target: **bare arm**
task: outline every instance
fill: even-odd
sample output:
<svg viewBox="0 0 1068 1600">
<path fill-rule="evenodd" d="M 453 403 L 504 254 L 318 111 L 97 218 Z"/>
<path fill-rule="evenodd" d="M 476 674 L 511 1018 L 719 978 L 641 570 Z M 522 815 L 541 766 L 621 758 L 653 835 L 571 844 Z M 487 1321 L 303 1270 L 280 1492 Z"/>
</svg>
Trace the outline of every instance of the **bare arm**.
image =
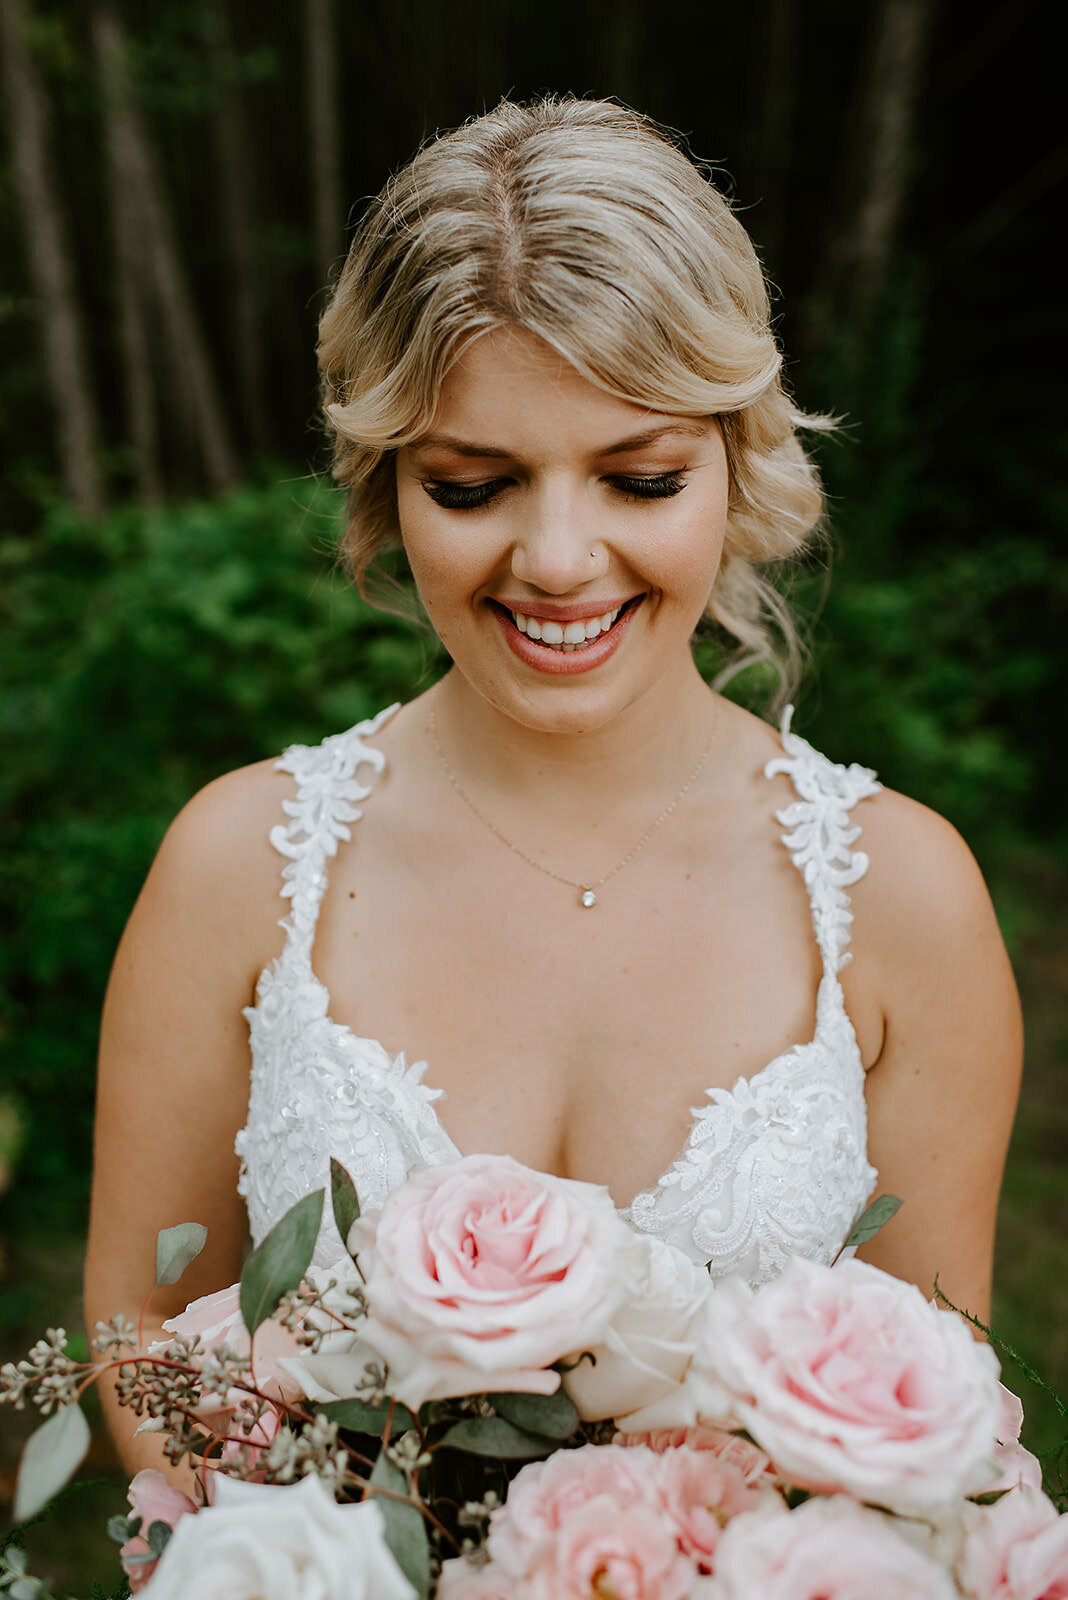
<svg viewBox="0 0 1068 1600">
<path fill-rule="evenodd" d="M 878 1192 L 896 1193 L 905 1203 L 895 1219 L 861 1252 L 864 1258 L 933 1294 L 934 1280 L 955 1305 L 989 1319 L 997 1202 L 1021 1074 L 1022 1028 L 1016 987 L 989 896 L 975 861 L 955 830 L 941 818 L 901 796 L 889 794 L 875 802 L 865 823 L 865 845 L 871 856 L 870 879 L 856 897 L 858 934 L 877 965 L 885 1015 L 885 1045 L 868 1078 L 869 1156 L 879 1170 Z"/>
<path fill-rule="evenodd" d="M 145 1339 L 159 1336 L 161 1323 L 193 1299 L 235 1282 L 240 1270 L 245 1230 L 244 1207 L 236 1192 L 238 1168 L 233 1136 L 245 1120 L 248 1092 L 248 1041 L 241 1008 L 250 1002 L 257 972 L 280 947 L 279 861 L 266 837 L 292 787 L 266 764 L 233 773 L 204 790 L 180 814 L 166 836 L 124 933 L 109 982 L 101 1033 L 92 1202 L 85 1282 L 87 1325 L 121 1313 L 135 1323 L 145 1302 Z M 207 1247 L 174 1287 L 153 1291 L 157 1230 L 185 1221 L 207 1225 Z M 102 1388 L 106 1415 L 128 1470 L 162 1465 L 161 1449 L 152 1435 L 131 1438 L 139 1419 L 119 1406 L 106 1383 Z"/>
</svg>

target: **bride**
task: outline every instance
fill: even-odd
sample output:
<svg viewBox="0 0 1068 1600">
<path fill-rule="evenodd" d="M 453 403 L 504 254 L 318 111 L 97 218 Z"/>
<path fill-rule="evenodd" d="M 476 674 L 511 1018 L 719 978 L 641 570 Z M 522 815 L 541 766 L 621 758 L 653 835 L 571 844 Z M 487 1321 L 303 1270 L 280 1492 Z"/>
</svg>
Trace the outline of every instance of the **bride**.
<svg viewBox="0 0 1068 1600">
<path fill-rule="evenodd" d="M 719 696 L 697 674 L 689 640 L 705 614 L 750 657 L 767 657 L 777 621 L 790 671 L 794 633 L 763 572 L 802 548 L 822 514 L 820 490 L 784 391 L 760 267 L 744 230 L 691 161 L 643 117 L 610 103 L 567 99 L 500 108 L 427 146 L 367 210 L 321 326 L 320 353 L 338 480 L 350 491 L 346 554 L 359 582 L 382 550 L 402 544 L 422 603 L 452 662 L 441 683 L 403 708 L 214 782 L 185 808 L 163 842 L 118 952 L 104 1014 L 87 1295 L 88 1319 L 136 1314 L 150 1287 L 155 1231 L 185 1219 L 208 1224 L 208 1246 L 177 1287 L 151 1297 L 147 1328 L 238 1276 L 247 1225 L 255 1241 L 340 1158 L 371 1208 L 413 1167 L 483 1150 L 605 1186 L 633 1226 L 669 1239 L 711 1270 L 766 1281 L 793 1252 L 832 1261 L 873 1191 L 900 1195 L 904 1208 L 863 1254 L 878 1265 L 983 1315 L 988 1311 L 996 1203 L 1020 1069 L 1020 1023 L 1013 981 L 983 881 L 960 836 L 927 809 L 816 753 L 783 718 L 779 731 Z M 114 1410 L 127 1466 L 159 1464 L 155 1445 Z M 340 1253 L 324 1222 L 321 1260 Z"/>
</svg>

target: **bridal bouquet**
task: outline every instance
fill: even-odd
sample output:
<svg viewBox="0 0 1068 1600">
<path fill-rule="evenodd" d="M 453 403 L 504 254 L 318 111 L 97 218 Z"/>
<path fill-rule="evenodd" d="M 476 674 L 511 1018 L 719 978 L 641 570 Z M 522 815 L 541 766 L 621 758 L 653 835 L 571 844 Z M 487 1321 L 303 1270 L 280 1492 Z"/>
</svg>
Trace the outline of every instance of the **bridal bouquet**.
<svg viewBox="0 0 1068 1600">
<path fill-rule="evenodd" d="M 196 1302 L 165 1327 L 170 1339 L 146 1349 L 122 1318 L 97 1328 L 97 1364 L 71 1362 L 60 1330 L 0 1373 L 2 1398 L 37 1405 L 46 1418 L 23 1453 L 16 1516 L 32 1516 L 76 1468 L 89 1438 L 76 1396 L 107 1366 L 117 1371 L 119 1398 L 164 1438 L 168 1458 L 196 1462 L 196 1495 L 183 1494 L 158 1472 L 139 1472 L 130 1487 L 131 1516 L 112 1519 L 131 1588 L 148 1600 L 414 1600 L 856 1600 L 1064 1600 L 1068 1593 L 1068 1519 L 1042 1491 L 1037 1462 L 1018 1444 L 1022 1408 L 1000 1384 L 997 1358 L 956 1313 L 929 1304 L 916 1289 L 852 1259 L 829 1268 L 798 1259 L 760 1291 L 733 1280 L 719 1285 L 674 1247 L 628 1229 L 603 1189 L 534 1172 L 506 1158 L 480 1156 L 416 1172 L 375 1215 L 361 1217 L 352 1179 L 332 1162 L 331 1205 L 344 1252 L 328 1272 L 311 1265 L 325 1194 L 299 1201 L 250 1257 L 238 1286 Z M 205 1231 L 189 1223 L 159 1235 L 157 1281 L 173 1283 L 202 1246 Z M 29 1596 L 41 1592 L 9 1556 L 0 1558 L 0 1592 Z M 862 1221 L 854 1240 L 874 1233 L 879 1214 Z"/>
</svg>

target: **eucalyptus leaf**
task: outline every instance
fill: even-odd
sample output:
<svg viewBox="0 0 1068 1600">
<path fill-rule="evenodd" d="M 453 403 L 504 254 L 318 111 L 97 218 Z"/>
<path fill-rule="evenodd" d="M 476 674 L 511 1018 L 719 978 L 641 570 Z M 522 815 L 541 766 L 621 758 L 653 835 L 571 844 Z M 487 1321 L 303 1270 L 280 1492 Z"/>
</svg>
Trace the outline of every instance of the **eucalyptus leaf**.
<svg viewBox="0 0 1068 1600">
<path fill-rule="evenodd" d="M 19 1465 L 13 1513 L 14 1523 L 19 1524 L 33 1517 L 68 1482 L 87 1452 L 90 1441 L 89 1425 L 77 1403 L 61 1407 L 30 1435 L 23 1449 Z"/>
<path fill-rule="evenodd" d="M 299 1285 L 311 1260 L 322 1216 L 324 1191 L 320 1189 L 303 1198 L 290 1208 L 249 1257 L 241 1274 L 240 1291 L 240 1311 L 250 1335 L 274 1312 L 283 1296 Z"/>
<path fill-rule="evenodd" d="M 321 1404 L 316 1408 L 319 1413 L 336 1422 L 341 1427 L 367 1435 L 382 1436 L 389 1416 L 389 1402 L 376 1406 L 371 1406 L 356 1399 L 345 1399 Z M 394 1402 L 390 1436 L 396 1437 L 415 1426 L 415 1419 L 410 1411 L 398 1402 Z"/>
<path fill-rule="evenodd" d="M 567 1440 L 578 1429 L 580 1418 L 573 1402 L 562 1386 L 555 1393 L 548 1395 L 524 1393 L 501 1393 L 491 1396 L 491 1402 L 497 1414 L 518 1428 L 531 1434 L 559 1441 Z"/>
<path fill-rule="evenodd" d="M 507 1460 L 537 1459 L 551 1454 L 558 1446 L 557 1440 L 532 1434 L 499 1416 L 465 1419 L 451 1428 L 440 1441 L 441 1445 L 475 1455 Z"/>
<path fill-rule="evenodd" d="M 332 1156 L 330 1162 L 331 1184 L 331 1195 L 334 1218 L 343 1243 L 348 1250 L 349 1231 L 361 1215 L 355 1183 L 345 1167 Z"/>
<path fill-rule="evenodd" d="M 901 1199 L 893 1195 L 888 1194 L 877 1197 L 865 1210 L 855 1224 L 847 1239 L 843 1248 L 862 1245 L 875 1237 L 885 1224 L 890 1221 L 902 1205 Z"/>
<path fill-rule="evenodd" d="M 107 1523 L 107 1531 L 108 1537 L 118 1544 L 123 1544 L 136 1535 L 140 1528 L 141 1522 L 140 1517 L 130 1517 L 119 1515 L 113 1515 Z"/>
<path fill-rule="evenodd" d="M 156 1557 L 162 1557 L 173 1530 L 165 1521 L 157 1520 L 150 1525 L 145 1536 L 147 1544 Z"/>
<path fill-rule="evenodd" d="M 401 1570 L 413 1586 L 419 1600 L 428 1600 L 430 1585 L 429 1551 L 425 1518 L 415 1505 L 383 1495 L 371 1496 L 382 1513 L 387 1543 Z M 370 1483 L 389 1490 L 396 1494 L 406 1495 L 410 1492 L 404 1475 L 383 1450 L 379 1455 L 370 1478 Z"/>
<path fill-rule="evenodd" d="M 189 1265 L 202 1251 L 207 1239 L 207 1228 L 201 1224 L 189 1222 L 161 1230 L 157 1233 L 156 1254 L 156 1286 L 161 1287 L 176 1283 Z"/>
</svg>

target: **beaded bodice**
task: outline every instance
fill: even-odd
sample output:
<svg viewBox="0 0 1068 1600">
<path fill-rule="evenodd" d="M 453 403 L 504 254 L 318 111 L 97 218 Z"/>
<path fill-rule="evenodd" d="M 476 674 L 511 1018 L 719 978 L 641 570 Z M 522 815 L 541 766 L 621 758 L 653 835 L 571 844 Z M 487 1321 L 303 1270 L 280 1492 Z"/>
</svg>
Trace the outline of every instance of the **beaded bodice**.
<svg viewBox="0 0 1068 1600">
<path fill-rule="evenodd" d="M 766 764 L 765 774 L 787 773 L 797 796 L 777 817 L 787 849 L 807 885 L 822 963 L 815 1033 L 731 1088 L 711 1088 L 693 1116 L 684 1149 L 666 1173 L 621 1213 L 634 1228 L 666 1239 L 709 1267 L 714 1277 L 741 1272 L 754 1286 L 775 1276 L 792 1254 L 828 1262 L 839 1252 L 878 1175 L 868 1162 L 864 1070 L 838 975 L 849 956 L 850 888 L 867 870 L 868 858 L 853 846 L 861 830 L 849 817 L 854 804 L 880 788 L 868 769 L 834 764 L 791 731 L 789 709 L 781 727 L 783 753 Z M 271 843 L 285 859 L 282 893 L 289 901 L 284 952 L 260 974 L 255 1005 L 247 1009 L 252 1058 L 248 1119 L 235 1141 L 253 1240 L 257 1243 L 298 1197 L 329 1182 L 329 1158 L 333 1154 L 350 1170 L 365 1210 L 377 1209 L 413 1168 L 459 1157 L 434 1108 L 441 1092 L 425 1083 L 426 1062 L 412 1064 L 329 1017 L 329 994 L 312 971 L 312 948 L 329 862 L 348 839 L 386 759 L 371 741 L 395 707 L 319 745 L 290 747 L 277 765 L 296 780 L 296 797 L 283 803 L 288 820 L 271 830 Z M 332 1219 L 326 1218 L 315 1256 L 325 1266 L 342 1252 Z"/>
</svg>

